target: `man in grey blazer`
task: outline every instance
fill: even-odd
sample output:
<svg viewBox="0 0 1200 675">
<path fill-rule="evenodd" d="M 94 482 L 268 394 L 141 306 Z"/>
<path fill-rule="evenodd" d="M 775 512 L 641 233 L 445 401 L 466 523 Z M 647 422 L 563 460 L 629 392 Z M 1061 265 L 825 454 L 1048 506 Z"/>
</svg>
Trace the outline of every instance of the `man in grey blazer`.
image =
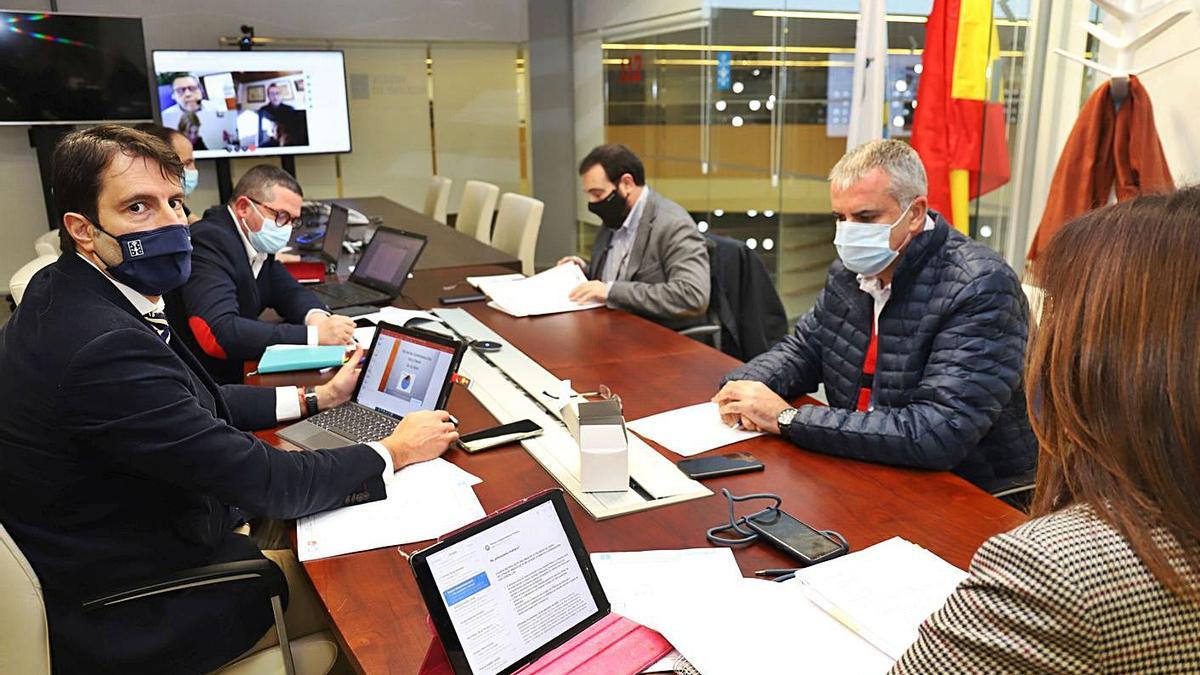
<svg viewBox="0 0 1200 675">
<path fill-rule="evenodd" d="M 602 219 L 603 226 L 594 243 L 590 264 L 575 256 L 564 257 L 558 264 L 578 264 L 590 279 L 572 290 L 571 299 L 577 302 L 605 302 L 608 307 L 627 310 L 673 329 L 679 329 L 704 322 L 710 295 L 709 261 L 704 239 L 691 217 L 681 206 L 654 192 L 645 185 L 645 172 L 641 160 L 625 145 L 611 144 L 596 147 L 582 161 L 579 171 L 590 211 Z"/>
</svg>

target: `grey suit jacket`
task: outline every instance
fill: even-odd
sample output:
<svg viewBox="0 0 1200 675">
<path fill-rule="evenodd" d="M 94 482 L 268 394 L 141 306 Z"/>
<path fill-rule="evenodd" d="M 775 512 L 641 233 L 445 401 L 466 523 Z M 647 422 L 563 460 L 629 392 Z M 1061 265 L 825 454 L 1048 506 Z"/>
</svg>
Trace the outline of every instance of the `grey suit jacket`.
<svg viewBox="0 0 1200 675">
<path fill-rule="evenodd" d="M 681 206 L 651 190 L 648 195 L 628 261 L 609 291 L 607 303 L 609 307 L 626 310 L 675 329 L 703 323 L 710 298 L 710 266 L 703 236 L 690 216 Z M 603 227 L 595 242 L 588 271 L 589 278 L 596 279 L 603 268 L 613 230 Z"/>
<path fill-rule="evenodd" d="M 1075 506 L 1035 520 L 985 542 L 973 559 L 969 574 L 943 606 L 923 623 L 919 637 L 893 668 L 892 674 L 925 673 L 1194 673 L 1200 671 L 1200 602 L 1176 597 L 1154 577 L 1121 535 L 1085 506 Z M 1180 549 L 1166 536 L 1160 538 L 1169 553 Z M 1191 589 L 1200 586 L 1200 573 L 1187 576 Z"/>
</svg>

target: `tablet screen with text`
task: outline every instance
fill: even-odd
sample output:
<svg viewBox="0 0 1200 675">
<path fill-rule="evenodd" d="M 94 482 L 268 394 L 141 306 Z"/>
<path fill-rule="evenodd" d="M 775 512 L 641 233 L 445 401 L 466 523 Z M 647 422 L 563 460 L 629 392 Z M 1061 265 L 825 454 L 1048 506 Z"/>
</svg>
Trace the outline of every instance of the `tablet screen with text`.
<svg viewBox="0 0 1200 675">
<path fill-rule="evenodd" d="M 473 675 L 502 675 L 531 662 L 533 657 L 568 639 L 608 612 L 608 602 L 589 582 L 594 577 L 585 554 L 580 558 L 581 544 L 573 543 L 553 500 L 547 499 L 511 517 L 505 517 L 468 536 L 426 555 L 423 562 L 437 594 L 438 611 L 452 626 L 457 645 L 442 636 L 448 651 L 465 661 Z"/>
</svg>

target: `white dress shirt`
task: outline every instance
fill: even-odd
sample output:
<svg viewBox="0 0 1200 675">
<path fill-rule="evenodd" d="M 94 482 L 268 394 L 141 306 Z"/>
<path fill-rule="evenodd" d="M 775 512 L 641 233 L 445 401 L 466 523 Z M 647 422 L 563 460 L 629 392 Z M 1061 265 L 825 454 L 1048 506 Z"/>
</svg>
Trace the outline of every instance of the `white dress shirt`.
<svg viewBox="0 0 1200 675">
<path fill-rule="evenodd" d="M 133 306 L 139 314 L 144 315 L 155 312 L 164 312 L 166 302 L 160 297 L 157 302 L 152 302 L 145 296 L 106 273 L 85 256 L 77 252 L 78 256 L 94 268 L 118 290 Z M 293 386 L 276 387 L 276 418 L 278 423 L 294 420 L 301 416 L 298 387 Z M 366 444 L 380 455 L 386 465 L 382 475 L 385 481 L 394 470 L 390 452 L 381 443 L 374 442 Z"/>
<path fill-rule="evenodd" d="M 630 256 L 635 241 L 644 207 L 650 190 L 648 186 L 643 186 L 641 193 L 620 228 L 613 233 L 609 242 L 609 250 L 605 260 L 604 269 L 600 271 L 600 280 L 606 282 L 609 288 L 622 272 Z"/>
<path fill-rule="evenodd" d="M 243 229 L 238 218 L 231 207 L 227 207 L 235 225 L 235 229 L 238 233 L 244 245 L 251 267 L 253 276 L 257 279 L 268 256 L 254 248 Z M 319 345 L 319 334 L 317 326 L 307 326 L 307 345 L 314 346 Z M 328 316 L 328 312 L 318 309 L 312 309 L 305 315 L 305 324 L 313 314 L 317 313 Z"/>
</svg>

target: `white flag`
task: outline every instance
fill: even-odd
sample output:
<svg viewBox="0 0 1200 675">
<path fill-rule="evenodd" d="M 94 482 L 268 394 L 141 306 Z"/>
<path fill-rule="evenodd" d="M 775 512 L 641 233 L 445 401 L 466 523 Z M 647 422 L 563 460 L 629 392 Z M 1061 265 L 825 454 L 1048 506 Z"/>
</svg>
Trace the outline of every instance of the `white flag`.
<svg viewBox="0 0 1200 675">
<path fill-rule="evenodd" d="M 860 16 L 857 27 L 849 126 L 847 137 L 847 151 L 863 143 L 883 137 L 884 115 L 884 101 L 887 67 L 887 32 L 885 0 L 860 0 Z"/>
</svg>

